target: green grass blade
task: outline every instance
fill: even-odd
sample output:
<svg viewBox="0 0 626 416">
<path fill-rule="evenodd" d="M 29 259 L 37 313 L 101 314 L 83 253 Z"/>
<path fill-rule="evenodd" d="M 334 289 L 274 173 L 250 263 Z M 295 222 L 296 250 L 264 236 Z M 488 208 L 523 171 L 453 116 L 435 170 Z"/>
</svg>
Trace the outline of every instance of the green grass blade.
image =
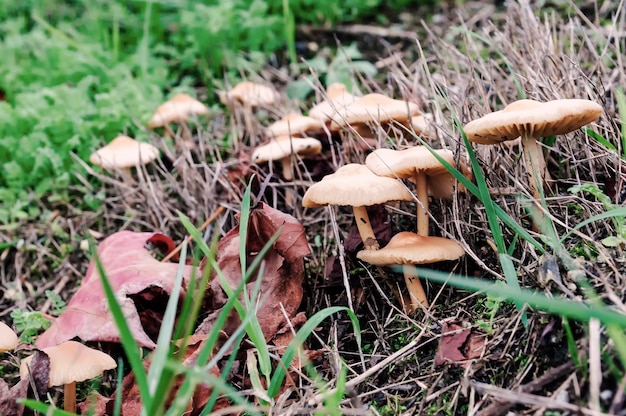
<svg viewBox="0 0 626 416">
<path fill-rule="evenodd" d="M 614 325 L 619 328 L 626 329 L 626 316 L 605 306 L 598 306 L 575 301 L 548 297 L 538 292 L 528 290 L 495 283 L 490 283 L 483 280 L 445 273 L 432 270 L 419 268 L 417 272 L 420 277 L 431 280 L 452 285 L 459 288 L 474 292 L 481 292 L 487 295 L 500 297 L 518 304 L 527 304 L 531 307 L 577 320 L 583 322 L 588 322 L 590 318 L 596 318 L 606 325 Z"/>
<path fill-rule="evenodd" d="M 626 207 L 619 207 L 606 212 L 595 215 L 579 223 L 566 233 L 560 238 L 560 242 L 562 242 L 573 234 L 574 231 L 577 231 L 589 224 L 598 221 L 611 218 L 622 218 L 626 217 Z"/>
<path fill-rule="evenodd" d="M 626 120 L 626 97 L 624 91 L 620 86 L 615 89 L 615 97 L 617 104 L 619 114 L 622 121 Z M 626 157 L 626 123 L 622 122 L 621 125 L 621 154 L 622 158 Z"/>
<path fill-rule="evenodd" d="M 165 371 L 165 364 L 170 356 L 170 346 L 176 320 L 177 308 L 183 283 L 183 274 L 186 263 L 187 253 L 187 242 L 183 241 L 178 268 L 174 285 L 170 294 L 159 332 L 156 349 L 153 352 L 147 377 L 150 389 L 150 393 L 155 399 L 147 407 L 147 414 L 158 414 L 162 412 L 162 406 L 164 406 L 164 400 L 160 400 L 155 398 L 168 398 L 167 392 L 174 381 L 174 375 Z"/>
<path fill-rule="evenodd" d="M 47 416 L 77 416 L 73 413 L 70 413 L 60 409 L 52 407 L 53 406 L 31 399 L 26 399 L 22 400 L 18 400 L 18 403 L 22 403 L 28 408 L 46 415 Z"/>
<path fill-rule="evenodd" d="M 296 334 L 296 335 L 285 351 L 281 359 L 281 362 L 273 374 L 268 390 L 269 397 L 275 397 L 279 392 L 285 377 L 285 372 L 289 367 L 295 355 L 299 350 L 303 344 L 313 331 L 323 320 L 336 313 L 344 311 L 347 313 L 352 323 L 356 339 L 360 351 L 361 339 L 360 325 L 356 316 L 351 310 L 345 307 L 329 307 L 318 312 L 309 318 Z"/>
</svg>

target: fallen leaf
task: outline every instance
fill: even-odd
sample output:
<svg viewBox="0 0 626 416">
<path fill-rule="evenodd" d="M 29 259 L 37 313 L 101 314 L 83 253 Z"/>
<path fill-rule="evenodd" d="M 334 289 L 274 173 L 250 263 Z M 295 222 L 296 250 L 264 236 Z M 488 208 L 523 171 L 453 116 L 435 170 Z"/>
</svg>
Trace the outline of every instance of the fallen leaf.
<svg viewBox="0 0 626 416">
<path fill-rule="evenodd" d="M 280 231 L 279 237 L 265 255 L 263 261 L 259 300 L 260 304 L 257 310 L 258 320 L 266 340 L 270 342 L 279 329 L 287 323 L 287 319 L 293 319 L 300 305 L 303 294 L 302 284 L 304 277 L 304 258 L 310 251 L 304 228 L 294 217 L 274 209 L 261 202 L 250 214 L 247 242 L 247 265 L 251 264 L 258 253 L 276 232 Z M 240 232 L 238 225 L 226 234 L 219 242 L 216 261 L 230 288 L 236 288 L 241 281 L 242 275 L 239 257 Z M 196 330 L 196 335 L 209 334 L 221 307 L 227 302 L 227 295 L 223 292 L 219 277 L 213 276 L 210 286 L 214 295 L 212 309 L 214 310 Z M 222 330 L 227 335 L 232 334 L 241 322 L 236 312 L 233 310 Z M 248 293 L 252 293 L 258 274 L 254 273 L 247 285 Z"/>
<path fill-rule="evenodd" d="M 175 281 L 178 265 L 173 263 L 162 263 L 155 259 L 144 246 L 155 233 L 139 233 L 128 231 L 121 231 L 108 237 L 100 243 L 97 251 L 98 255 L 128 324 L 138 344 L 143 347 L 154 348 L 155 343 L 142 325 L 139 313 L 131 296 L 152 291 L 170 293 Z M 65 310 L 37 340 L 36 347 L 41 348 L 57 345 L 62 342 L 78 337 L 84 341 L 98 341 L 119 342 L 119 332 L 112 318 L 104 293 L 100 277 L 92 259 L 80 288 L 69 301 Z M 184 276 L 191 276 L 191 266 L 185 266 Z"/>
<path fill-rule="evenodd" d="M 28 377 L 21 380 L 11 388 L 9 389 L 7 384 L 0 378 L 0 415 L 21 416 L 24 412 L 24 406 L 16 402 L 19 399 L 32 398 L 45 399 L 48 387 L 50 362 L 49 357 L 41 351 L 36 350 L 30 363 L 29 368 L 31 372 L 31 378 L 36 392 L 28 388 L 32 386 Z"/>
<path fill-rule="evenodd" d="M 476 332 L 471 329 L 450 321 L 451 322 L 444 322 L 442 326 L 442 336 L 439 343 L 435 359 L 435 365 L 442 365 L 446 363 L 452 363 L 465 367 L 469 364 L 468 360 L 480 357 L 484 348 L 485 340 L 485 336 Z"/>
</svg>

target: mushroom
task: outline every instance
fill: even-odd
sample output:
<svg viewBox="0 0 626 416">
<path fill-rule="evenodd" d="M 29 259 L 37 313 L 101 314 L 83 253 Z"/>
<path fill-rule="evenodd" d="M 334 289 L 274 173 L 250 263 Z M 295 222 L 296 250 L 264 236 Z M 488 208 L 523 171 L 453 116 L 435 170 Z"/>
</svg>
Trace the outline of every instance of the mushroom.
<svg viewBox="0 0 626 416">
<path fill-rule="evenodd" d="M 455 241 L 440 237 L 423 236 L 410 232 L 400 232 L 392 237 L 388 244 L 379 250 L 362 250 L 357 253 L 357 258 L 373 265 L 384 266 L 399 264 L 403 265 L 403 271 L 405 282 L 411 298 L 411 310 L 417 309 L 420 304 L 428 308 L 428 301 L 424 290 L 414 267 L 410 267 L 419 264 L 428 264 L 446 260 L 455 260 L 463 256 L 465 252 Z"/>
<path fill-rule="evenodd" d="M 186 123 L 189 117 L 208 114 L 209 110 L 204 104 L 187 94 L 182 93 L 176 95 L 158 107 L 147 124 L 148 128 L 152 129 L 160 127 L 167 127 L 171 123 Z"/>
<path fill-rule="evenodd" d="M 428 196 L 429 191 L 435 198 L 450 198 L 454 191 L 454 177 L 433 155 L 426 146 L 417 146 L 404 150 L 378 149 L 368 155 L 364 164 L 377 175 L 403 179 L 407 178 L 416 184 L 417 208 L 417 233 L 424 236 L 429 235 Z M 453 153 L 445 148 L 434 151 L 450 164 L 455 166 Z"/>
<path fill-rule="evenodd" d="M 82 344 L 75 341 L 68 341 L 53 347 L 45 348 L 42 351 L 48 355 L 50 359 L 50 371 L 48 387 L 64 385 L 64 411 L 75 413 L 76 409 L 76 382 L 87 380 L 99 376 L 106 370 L 115 369 L 117 365 L 114 359 L 104 352 L 87 347 Z M 29 377 L 29 364 L 32 359 L 32 355 L 23 360 L 20 367 L 20 375 L 21 379 L 25 379 Z"/>
<path fill-rule="evenodd" d="M 127 136 L 121 135 L 114 139 L 108 144 L 95 152 L 90 156 L 89 161 L 93 164 L 100 166 L 105 169 L 110 170 L 120 169 L 130 175 L 130 168 L 147 164 L 155 160 L 159 155 L 159 150 L 151 144 L 137 141 Z"/>
<path fill-rule="evenodd" d="M 209 113 L 209 109 L 204 104 L 187 94 L 182 93 L 176 95 L 158 107 L 146 126 L 151 129 L 163 127 L 167 135 L 173 138 L 177 137 L 168 125 L 172 123 L 177 123 L 183 125 L 183 141 L 187 148 L 191 149 L 195 147 L 191 134 L 186 125 L 189 118 L 193 116 L 205 115 Z"/>
<path fill-rule="evenodd" d="M 300 114 L 290 113 L 272 124 L 265 129 L 266 135 L 272 137 L 288 136 L 297 137 L 302 137 L 305 132 L 318 132 L 323 130 L 323 123 L 318 119 L 311 117 L 304 116 Z"/>
<path fill-rule="evenodd" d="M 520 137 L 531 190 L 534 198 L 540 200 L 543 186 L 548 174 L 542 150 L 537 142 L 538 138 L 548 136 L 566 134 L 598 119 L 602 113 L 602 106 L 592 101 L 580 99 L 563 99 L 546 102 L 538 102 L 533 100 L 525 99 L 510 103 L 502 110 L 488 114 L 465 125 L 464 130 L 468 140 L 480 144 L 494 144 Z"/>
<path fill-rule="evenodd" d="M 348 105 L 355 101 L 358 97 L 348 92 L 346 86 L 341 83 L 334 83 L 327 87 L 325 95 L 326 99 L 314 106 L 309 111 L 309 116 L 320 120 L 324 123 L 332 119 L 334 115 Z"/>
<path fill-rule="evenodd" d="M 396 100 L 381 94 L 373 93 L 359 98 L 347 105 L 333 116 L 330 127 L 333 132 L 354 124 L 365 124 L 370 122 L 381 123 L 394 121 L 405 122 L 411 117 L 420 114 L 417 104 L 401 100 Z"/>
<path fill-rule="evenodd" d="M 287 182 L 293 181 L 293 169 L 292 160 L 295 155 L 305 158 L 319 154 L 322 149 L 322 145 L 320 141 L 314 138 L 302 138 L 285 136 L 281 136 L 264 145 L 257 147 L 252 155 L 252 161 L 258 164 L 273 161 L 277 161 L 281 162 L 283 179 Z M 286 191 L 285 202 L 287 206 L 293 205 L 293 194 Z"/>
<path fill-rule="evenodd" d="M 0 353 L 13 350 L 18 345 L 19 341 L 16 333 L 9 326 L 2 322 L 0 322 Z"/>
<path fill-rule="evenodd" d="M 269 107 L 277 103 L 280 98 L 274 89 L 265 85 L 247 81 L 243 81 L 238 84 L 228 92 L 220 94 L 220 101 L 224 104 L 229 105 L 234 101 L 241 103 L 245 108 L 262 107 Z"/>
<path fill-rule="evenodd" d="M 379 247 L 378 242 L 373 232 L 367 211 L 366 206 L 385 203 L 389 201 L 412 201 L 411 195 L 402 182 L 392 178 L 388 178 L 376 175 L 364 165 L 356 164 L 349 164 L 340 168 L 334 173 L 326 176 L 319 182 L 312 185 L 305 194 L 302 201 L 303 207 L 318 207 L 328 205 L 352 206 L 358 230 L 366 249 L 376 251 Z"/>
</svg>

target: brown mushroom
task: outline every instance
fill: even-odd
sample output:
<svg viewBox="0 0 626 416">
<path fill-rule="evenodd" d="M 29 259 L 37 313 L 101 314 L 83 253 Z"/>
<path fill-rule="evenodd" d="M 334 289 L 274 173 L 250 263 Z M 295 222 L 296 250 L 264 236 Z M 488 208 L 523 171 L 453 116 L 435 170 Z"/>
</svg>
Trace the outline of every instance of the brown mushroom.
<svg viewBox="0 0 626 416">
<path fill-rule="evenodd" d="M 318 207 L 328 205 L 352 206 L 358 230 L 366 249 L 375 250 L 379 248 L 378 242 L 373 232 L 367 211 L 366 206 L 384 203 L 390 201 L 412 201 L 411 195 L 402 182 L 392 178 L 388 178 L 376 175 L 364 165 L 356 164 L 348 164 L 340 168 L 334 173 L 326 176 L 319 182 L 312 185 L 305 194 L 302 201 L 303 207 Z"/>
<path fill-rule="evenodd" d="M 50 359 L 50 364 L 49 387 L 64 385 L 64 407 L 65 411 L 75 413 L 76 409 L 76 382 L 87 380 L 100 375 L 106 370 L 113 369 L 117 367 L 115 360 L 104 352 L 87 347 L 80 343 L 73 341 L 68 341 L 53 347 L 45 348 L 42 351 L 48 355 Z M 29 364 L 32 359 L 32 355 L 23 360 L 20 367 L 20 378 L 24 379 L 29 377 Z"/>
<path fill-rule="evenodd" d="M 140 142 L 127 136 L 121 135 L 112 140 L 112 141 L 92 154 L 89 159 L 90 163 L 100 166 L 105 169 L 110 170 L 120 169 L 130 175 L 130 168 L 147 164 L 155 160 L 159 155 L 159 149 L 148 143 Z"/>
<path fill-rule="evenodd" d="M 190 117 L 209 114 L 209 110 L 204 104 L 187 94 L 182 93 L 176 95 L 158 107 L 147 124 L 148 128 L 152 129 L 160 127 L 165 127 L 172 123 L 186 123 Z"/>
<path fill-rule="evenodd" d="M 539 200 L 541 196 L 540 192 L 548 175 L 543 153 L 537 142 L 538 138 L 555 135 L 566 134 L 598 119 L 602 113 L 602 107 L 598 104 L 589 100 L 575 99 L 563 99 L 546 102 L 540 102 L 526 99 L 513 102 L 501 110 L 488 114 L 465 125 L 464 130 L 468 140 L 481 144 L 494 144 L 520 137 L 529 179 L 530 188 L 535 199 Z"/>
<path fill-rule="evenodd" d="M 323 130 L 323 123 L 318 119 L 311 117 L 304 116 L 300 114 L 291 113 L 270 125 L 265 130 L 266 135 L 272 137 L 288 136 L 297 137 L 303 137 L 306 132 L 319 132 Z"/>
<path fill-rule="evenodd" d="M 9 326 L 2 322 L 0 322 L 0 353 L 13 350 L 18 345 L 19 341 L 16 333 Z"/>
<path fill-rule="evenodd" d="M 305 158 L 319 154 L 322 149 L 322 145 L 320 141 L 314 138 L 305 138 L 282 136 L 271 140 L 267 144 L 257 147 L 252 155 L 252 161 L 258 164 L 273 161 L 278 161 L 281 163 L 283 179 L 287 182 L 291 182 L 294 178 L 293 169 L 293 159 L 295 155 Z M 287 206 L 293 205 L 294 196 L 292 192 L 287 191 L 285 195 L 285 202 Z"/>
<path fill-rule="evenodd" d="M 378 175 L 403 179 L 407 178 L 416 184 L 417 204 L 417 233 L 426 237 L 429 233 L 428 198 L 429 191 L 435 198 L 451 198 L 454 190 L 454 177 L 433 155 L 426 146 L 417 146 L 404 150 L 378 149 L 371 153 L 366 159 L 365 165 Z M 456 166 L 452 152 L 446 149 L 441 149 L 434 151 L 452 166 Z"/>
<path fill-rule="evenodd" d="M 428 308 L 428 301 L 424 290 L 414 267 L 410 267 L 419 264 L 428 264 L 448 260 L 456 260 L 466 253 L 455 241 L 440 237 L 423 236 L 410 232 L 400 232 L 392 237 L 388 244 L 379 250 L 364 250 L 357 253 L 359 259 L 371 264 L 379 266 L 386 266 L 398 264 L 403 266 L 404 279 L 411 298 L 410 310 L 415 310 L 421 304 Z"/>
</svg>

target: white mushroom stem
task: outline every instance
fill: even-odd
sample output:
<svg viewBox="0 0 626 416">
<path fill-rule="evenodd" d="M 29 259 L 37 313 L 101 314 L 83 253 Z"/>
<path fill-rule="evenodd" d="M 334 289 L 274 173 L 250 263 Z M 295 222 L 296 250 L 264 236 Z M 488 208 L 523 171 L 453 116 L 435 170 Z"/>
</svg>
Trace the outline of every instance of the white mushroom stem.
<svg viewBox="0 0 626 416">
<path fill-rule="evenodd" d="M 406 285 L 410 296 L 411 302 L 407 309 L 407 312 L 412 312 L 418 309 L 420 303 L 425 307 L 429 306 L 426 294 L 418 276 L 415 266 L 411 265 L 403 265 L 403 272 Z"/>
<path fill-rule="evenodd" d="M 529 178 L 529 185 L 534 198 L 537 200 L 541 200 L 541 194 L 540 189 L 543 189 L 544 179 L 546 176 L 546 164 L 544 159 L 542 150 L 534 137 L 522 136 L 522 145 Z"/>
<path fill-rule="evenodd" d="M 75 381 L 64 385 L 64 409 L 65 411 L 73 414 L 76 413 L 76 383 Z"/>
<path fill-rule="evenodd" d="M 380 246 L 374 234 L 369 218 L 367 211 L 365 206 L 354 206 L 353 211 L 357 227 L 362 240 L 364 244 L 365 249 L 370 250 L 378 250 Z"/>
<path fill-rule="evenodd" d="M 429 219 L 427 209 L 428 211 L 428 194 L 427 175 L 421 171 L 415 174 L 414 178 L 416 185 L 416 190 L 418 202 L 417 204 L 417 235 L 428 236 L 429 234 Z"/>
<path fill-rule="evenodd" d="M 288 156 L 280 160 L 282 169 L 283 178 L 285 182 L 292 182 L 294 176 L 293 172 L 292 157 L 293 156 L 289 155 Z M 285 203 L 287 207 L 293 206 L 295 201 L 295 197 L 293 189 L 287 187 L 285 190 Z"/>
</svg>

